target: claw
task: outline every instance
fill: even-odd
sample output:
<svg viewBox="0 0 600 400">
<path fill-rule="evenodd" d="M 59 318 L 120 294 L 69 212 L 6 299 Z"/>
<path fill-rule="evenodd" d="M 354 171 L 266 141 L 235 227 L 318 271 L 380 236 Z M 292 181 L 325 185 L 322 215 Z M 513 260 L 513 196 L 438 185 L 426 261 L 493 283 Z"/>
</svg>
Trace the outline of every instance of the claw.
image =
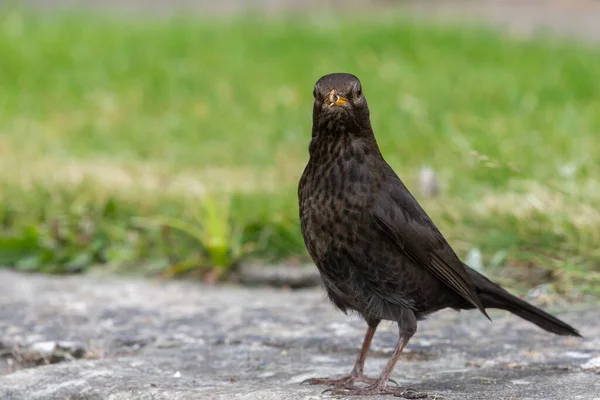
<svg viewBox="0 0 600 400">
<path fill-rule="evenodd" d="M 391 394 L 397 397 L 402 397 L 406 399 L 423 399 L 429 396 L 425 393 L 420 393 L 410 389 L 399 387 L 384 386 L 377 384 L 366 387 L 357 387 L 345 388 L 339 387 L 328 389 L 324 392 L 330 393 L 334 395 L 353 396 L 365 396 L 376 395 Z"/>
<path fill-rule="evenodd" d="M 332 386 L 325 390 L 322 394 L 328 393 L 341 394 L 345 390 L 351 391 L 357 388 L 353 385 L 357 382 L 366 383 L 372 386 L 368 387 L 374 387 L 377 383 L 377 379 L 368 377 L 362 374 L 358 375 L 351 374 L 340 378 L 310 378 L 303 381 L 299 384 L 322 385 Z M 398 394 L 399 385 L 394 379 L 389 379 L 391 386 L 383 386 L 383 390 L 388 393 Z"/>
<path fill-rule="evenodd" d="M 397 387 L 399 387 L 399 384 L 393 379 L 389 378 L 387 382 L 392 383 Z"/>
<path fill-rule="evenodd" d="M 339 387 L 352 387 L 353 383 L 357 381 L 362 382 L 371 383 L 376 381 L 375 379 L 367 377 L 363 375 L 358 376 L 352 375 L 348 375 L 340 378 L 310 378 L 303 381 L 299 384 L 323 385 Z"/>
</svg>

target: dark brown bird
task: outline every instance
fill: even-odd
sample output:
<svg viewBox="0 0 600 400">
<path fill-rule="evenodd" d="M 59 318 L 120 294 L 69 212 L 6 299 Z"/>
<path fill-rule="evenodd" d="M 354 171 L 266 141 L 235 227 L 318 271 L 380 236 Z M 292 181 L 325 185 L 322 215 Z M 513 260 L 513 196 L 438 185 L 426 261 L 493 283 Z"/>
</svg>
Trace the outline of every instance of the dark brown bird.
<svg viewBox="0 0 600 400">
<path fill-rule="evenodd" d="M 348 73 L 334 73 L 320 78 L 314 88 L 312 140 L 309 147 L 310 159 L 300 180 L 298 191 L 301 227 L 306 247 L 319 270 L 329 298 L 342 311 L 356 311 L 366 320 L 368 327 L 359 356 L 351 373 L 343 378 L 312 378 L 308 383 L 334 385 L 333 394 L 368 395 L 387 393 L 416 398 L 427 396 L 407 389 L 386 385 L 402 350 L 417 330 L 417 322 L 432 313 L 445 308 L 462 309 L 479 309 L 487 318 L 486 308 L 495 308 L 509 311 L 547 331 L 560 335 L 581 336 L 574 328 L 534 306 L 514 296 L 479 273 L 462 263 L 444 237 L 382 156 L 372 130 L 369 110 L 359 79 Z M 363 373 L 364 361 L 377 326 L 381 320 L 397 321 L 399 328 L 399 339 L 391 358 L 378 379 L 367 378 Z M 371 385 L 357 388 L 354 382 L 364 382 Z"/>
</svg>

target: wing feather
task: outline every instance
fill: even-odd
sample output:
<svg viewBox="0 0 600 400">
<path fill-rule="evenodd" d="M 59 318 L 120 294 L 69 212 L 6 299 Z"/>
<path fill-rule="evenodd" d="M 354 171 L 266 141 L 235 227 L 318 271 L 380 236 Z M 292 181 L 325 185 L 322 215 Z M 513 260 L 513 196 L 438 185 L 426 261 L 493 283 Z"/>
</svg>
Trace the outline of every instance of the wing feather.
<svg viewBox="0 0 600 400">
<path fill-rule="evenodd" d="M 401 181 L 394 174 L 395 180 L 383 186 L 375 201 L 372 216 L 378 228 L 394 241 L 403 252 L 416 264 L 425 268 L 463 298 L 481 311 L 485 316 L 489 318 L 476 292 L 475 287 L 463 264 L 438 229 Z"/>
</svg>

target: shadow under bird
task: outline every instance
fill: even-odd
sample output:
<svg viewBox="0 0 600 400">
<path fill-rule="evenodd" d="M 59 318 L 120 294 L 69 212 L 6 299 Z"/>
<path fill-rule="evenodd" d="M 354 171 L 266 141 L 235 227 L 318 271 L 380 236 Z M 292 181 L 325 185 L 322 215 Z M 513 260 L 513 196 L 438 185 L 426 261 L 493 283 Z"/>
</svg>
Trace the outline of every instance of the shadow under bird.
<svg viewBox="0 0 600 400">
<path fill-rule="evenodd" d="M 553 334 L 580 336 L 577 330 L 553 316 L 511 294 L 462 262 L 432 221 L 382 156 L 371 127 L 369 109 L 358 77 L 344 73 L 335 73 L 321 77 L 314 87 L 312 138 L 309 147 L 310 158 L 299 183 L 298 193 L 301 227 L 306 247 L 319 270 L 329 298 L 342 312 L 355 311 L 363 317 L 368 326 L 360 353 L 350 374 L 340 378 L 312 378 L 307 383 L 332 385 L 331 393 L 342 395 L 362 395 L 391 394 L 408 398 L 424 398 L 426 394 L 387 384 L 401 353 L 417 329 L 417 322 L 430 314 L 445 308 L 462 309 L 477 309 L 487 317 L 486 308 L 507 310 Z M 381 320 L 397 321 L 399 328 L 399 338 L 391 358 L 378 378 L 370 378 L 364 375 L 363 369 L 366 356 L 376 329 Z M 357 381 L 369 385 L 356 386 Z"/>
</svg>

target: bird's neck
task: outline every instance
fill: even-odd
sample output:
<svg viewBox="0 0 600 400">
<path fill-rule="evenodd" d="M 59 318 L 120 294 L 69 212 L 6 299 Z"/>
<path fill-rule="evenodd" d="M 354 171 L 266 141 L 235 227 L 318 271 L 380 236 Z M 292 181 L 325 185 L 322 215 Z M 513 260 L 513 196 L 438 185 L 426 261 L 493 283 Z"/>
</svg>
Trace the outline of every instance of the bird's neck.
<svg viewBox="0 0 600 400">
<path fill-rule="evenodd" d="M 330 162 L 337 159 L 341 159 L 347 161 L 351 161 L 356 158 L 362 159 L 366 157 L 381 155 L 375 139 L 370 127 L 368 131 L 362 130 L 360 136 L 341 126 L 335 128 L 315 133 L 313 128 L 313 136 L 309 146 L 310 162 L 318 164 Z"/>
</svg>

